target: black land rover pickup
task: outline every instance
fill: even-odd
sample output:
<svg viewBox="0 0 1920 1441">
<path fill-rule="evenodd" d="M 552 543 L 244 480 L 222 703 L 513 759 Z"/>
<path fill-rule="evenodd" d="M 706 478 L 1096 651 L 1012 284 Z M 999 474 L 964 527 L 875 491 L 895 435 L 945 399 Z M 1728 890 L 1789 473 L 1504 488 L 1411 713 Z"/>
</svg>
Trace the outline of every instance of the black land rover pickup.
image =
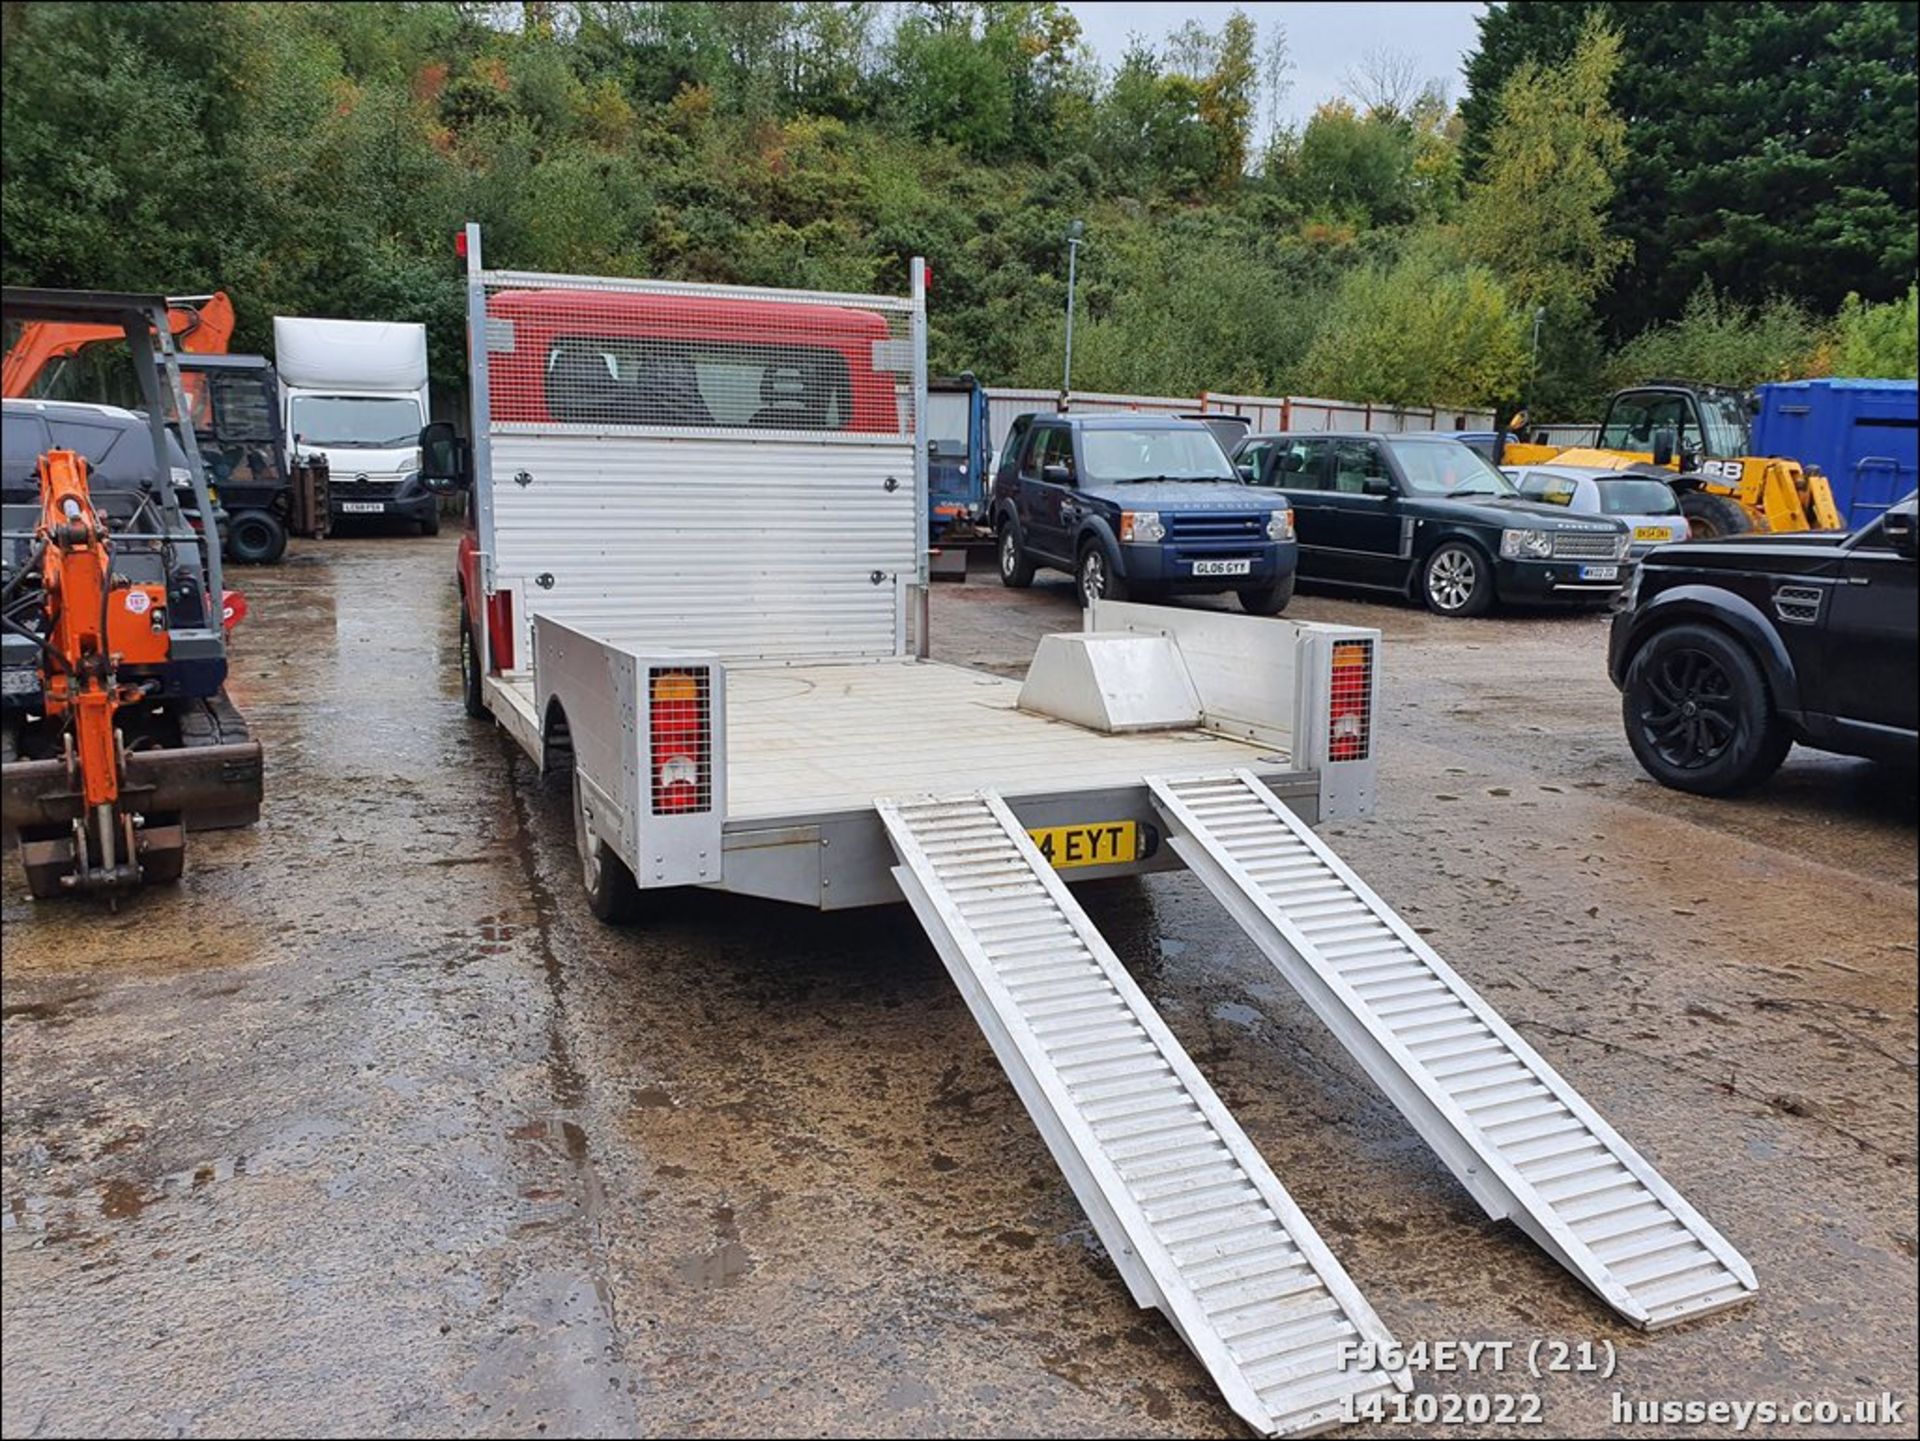
<svg viewBox="0 0 1920 1441">
<path fill-rule="evenodd" d="M 1621 693 L 1628 742 L 1647 771 L 1668 787 L 1718 796 L 1758 784 L 1773 773 L 1793 743 L 1910 766 L 1916 761 L 1917 693 L 1916 495 L 1912 493 L 1857 531 L 1743 535 L 1658 547 L 1640 565 L 1610 632 L 1609 673 Z"/>
</svg>

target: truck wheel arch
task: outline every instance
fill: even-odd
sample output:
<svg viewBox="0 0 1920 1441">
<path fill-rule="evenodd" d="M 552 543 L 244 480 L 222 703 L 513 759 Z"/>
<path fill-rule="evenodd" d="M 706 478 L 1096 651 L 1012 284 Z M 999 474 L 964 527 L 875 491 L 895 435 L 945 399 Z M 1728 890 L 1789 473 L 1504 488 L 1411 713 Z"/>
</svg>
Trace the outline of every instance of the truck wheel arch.
<svg viewBox="0 0 1920 1441">
<path fill-rule="evenodd" d="M 541 733 L 542 743 L 541 776 L 545 777 L 569 772 L 575 758 L 565 709 L 559 697 L 550 697 L 542 717 Z"/>
<path fill-rule="evenodd" d="M 1626 645 L 1621 648 L 1619 667 L 1622 682 L 1639 651 L 1660 631 L 1682 622 L 1707 624 L 1722 630 L 1748 650 L 1762 671 L 1779 712 L 1796 717 L 1802 708 L 1797 675 L 1792 659 L 1776 630 L 1758 608 L 1742 596 L 1705 584 L 1686 584 L 1661 592 L 1635 615 Z"/>
</svg>

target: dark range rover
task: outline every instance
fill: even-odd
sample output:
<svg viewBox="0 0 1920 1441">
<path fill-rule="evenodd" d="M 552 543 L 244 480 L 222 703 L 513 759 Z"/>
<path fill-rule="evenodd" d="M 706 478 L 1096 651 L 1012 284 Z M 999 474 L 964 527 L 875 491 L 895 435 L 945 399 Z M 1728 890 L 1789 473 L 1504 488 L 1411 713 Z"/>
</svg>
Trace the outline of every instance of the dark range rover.
<svg viewBox="0 0 1920 1441">
<path fill-rule="evenodd" d="M 1793 743 L 1910 766 L 1915 763 L 1920 692 L 1915 493 L 1910 493 L 1873 523 L 1855 531 L 1743 535 L 1657 547 L 1637 571 L 1627 606 L 1614 618 L 1608 672 L 1623 696 L 1623 718 L 1630 745 L 1646 770 L 1668 787 L 1718 796 L 1754 786 L 1775 772 Z"/>
<path fill-rule="evenodd" d="M 1523 500 L 1509 480 L 1483 456 L 1456 438 L 1421 434 L 1317 433 L 1252 435 L 1237 448 L 1234 460 L 1244 480 L 1285 493 L 1294 509 L 1301 578 L 1407 594 L 1444 616 L 1475 616 L 1495 602 L 1610 605 L 1629 574 L 1627 526 L 1606 517 L 1570 516 L 1564 509 Z"/>
</svg>

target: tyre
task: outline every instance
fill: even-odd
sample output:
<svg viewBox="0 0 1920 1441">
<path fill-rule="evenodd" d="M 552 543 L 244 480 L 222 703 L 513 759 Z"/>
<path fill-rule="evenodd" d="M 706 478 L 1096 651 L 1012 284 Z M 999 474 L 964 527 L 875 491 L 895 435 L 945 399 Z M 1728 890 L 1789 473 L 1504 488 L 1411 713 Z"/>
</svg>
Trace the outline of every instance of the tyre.
<svg viewBox="0 0 1920 1441">
<path fill-rule="evenodd" d="M 1685 490 L 1679 497 L 1680 508 L 1688 523 L 1690 540 L 1749 533 L 1753 528 L 1752 521 L 1745 509 L 1730 497 L 1697 490 Z"/>
<path fill-rule="evenodd" d="M 576 764 L 571 777 L 575 837 L 589 909 L 597 919 L 610 924 L 629 924 L 639 919 L 642 912 L 642 896 L 631 871 L 593 831 L 589 823 L 584 779 Z"/>
<path fill-rule="evenodd" d="M 417 521 L 419 535 L 423 537 L 438 536 L 440 528 L 440 516 L 437 500 L 421 514 Z"/>
<path fill-rule="evenodd" d="M 483 681 L 485 670 L 479 653 L 477 639 L 465 612 L 464 603 L 459 624 L 459 640 L 462 698 L 465 714 L 472 719 L 484 719 L 488 713 L 484 702 Z"/>
<path fill-rule="evenodd" d="M 1095 599 L 1123 601 L 1128 599 L 1127 585 L 1114 571 L 1104 548 L 1098 541 L 1089 541 L 1081 550 L 1075 572 L 1076 592 L 1082 606 L 1086 607 Z"/>
<path fill-rule="evenodd" d="M 1724 631 L 1705 624 L 1677 624 L 1658 631 L 1643 643 L 1628 666 L 1622 700 L 1623 720 L 1629 744 L 1643 767 L 1664 786 L 1703 795 L 1724 796 L 1757 785 L 1780 767 L 1792 740 L 1776 712 L 1763 672 L 1746 647 Z"/>
<path fill-rule="evenodd" d="M 1421 595 L 1429 609 L 1437 614 L 1451 618 L 1480 616 L 1489 609 L 1494 599 L 1494 586 L 1491 561 L 1476 547 L 1464 541 L 1446 541 L 1431 553 L 1421 571 Z"/>
<path fill-rule="evenodd" d="M 226 557 L 243 564 L 270 564 L 279 559 L 285 551 L 288 534 L 279 519 L 267 510 L 245 510 L 233 514 L 229 520 L 225 548 Z"/>
<path fill-rule="evenodd" d="M 1238 590 L 1237 598 L 1242 610 L 1249 614 L 1261 616 L 1274 616 L 1283 612 L 1292 599 L 1295 588 L 1295 577 L 1290 575 L 1272 587 Z"/>
<path fill-rule="evenodd" d="M 1001 527 L 997 546 L 1000 577 L 1004 586 L 1011 588 L 1025 588 L 1031 585 L 1036 567 L 1022 550 L 1017 523 L 1010 516 Z"/>
</svg>

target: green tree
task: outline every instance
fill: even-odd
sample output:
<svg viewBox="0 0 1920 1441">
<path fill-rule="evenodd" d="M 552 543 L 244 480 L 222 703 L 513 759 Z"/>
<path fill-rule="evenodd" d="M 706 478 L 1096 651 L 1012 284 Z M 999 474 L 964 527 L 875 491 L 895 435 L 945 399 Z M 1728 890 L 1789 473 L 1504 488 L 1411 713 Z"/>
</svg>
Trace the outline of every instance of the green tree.
<svg viewBox="0 0 1920 1441">
<path fill-rule="evenodd" d="M 1399 261 L 1368 265 L 1351 272 L 1341 285 L 1305 359 L 1301 380 L 1314 393 L 1395 405 L 1478 405 L 1516 394 L 1529 366 L 1525 328 L 1497 274 L 1483 265 L 1459 262 L 1446 245 L 1430 237 L 1414 244 Z"/>
<path fill-rule="evenodd" d="M 1230 188 L 1238 185 L 1247 168 L 1256 90 L 1260 77 L 1256 28 L 1245 12 L 1236 7 L 1223 24 L 1215 45 L 1213 62 L 1200 86 L 1199 119 L 1213 132 L 1218 158 L 1213 178 L 1217 184 Z"/>
<path fill-rule="evenodd" d="M 1877 301 L 1901 295 L 1916 270 L 1916 7 L 1911 0 L 1765 0 L 1736 5 L 1674 0 L 1628 4 L 1602 0 L 1516 0 L 1490 6 L 1480 22 L 1480 46 L 1467 65 L 1465 153 L 1469 176 L 1479 176 L 1491 158 L 1502 89 L 1526 63 L 1558 65 L 1571 53 L 1590 12 L 1601 12 L 1622 37 L 1622 56 L 1610 97 L 1628 123 L 1609 233 L 1632 246 L 1632 258 L 1598 300 L 1599 315 L 1617 337 L 1677 314 L 1703 279 L 1746 303 L 1785 293 L 1827 313 L 1851 290 Z"/>
<path fill-rule="evenodd" d="M 1411 128 L 1405 121 L 1371 114 L 1363 116 L 1344 100 L 1334 100 L 1319 106 L 1301 134 L 1297 147 L 1276 169 L 1275 179 L 1306 215 L 1349 221 L 1365 226 L 1389 226 L 1407 222 L 1414 214 L 1414 179 L 1415 139 Z"/>
<path fill-rule="evenodd" d="M 1630 245 L 1609 231 L 1608 212 L 1615 190 L 1614 174 L 1624 159 L 1624 124 L 1606 98 L 1620 59 L 1620 36 L 1595 17 L 1585 25 L 1570 55 L 1558 66 L 1523 61 L 1502 88 L 1479 176 L 1469 188 L 1460 218 L 1467 254 L 1501 272 L 1516 300 L 1529 307 L 1555 302 L 1566 313 L 1579 314 L 1628 256 Z"/>
</svg>

